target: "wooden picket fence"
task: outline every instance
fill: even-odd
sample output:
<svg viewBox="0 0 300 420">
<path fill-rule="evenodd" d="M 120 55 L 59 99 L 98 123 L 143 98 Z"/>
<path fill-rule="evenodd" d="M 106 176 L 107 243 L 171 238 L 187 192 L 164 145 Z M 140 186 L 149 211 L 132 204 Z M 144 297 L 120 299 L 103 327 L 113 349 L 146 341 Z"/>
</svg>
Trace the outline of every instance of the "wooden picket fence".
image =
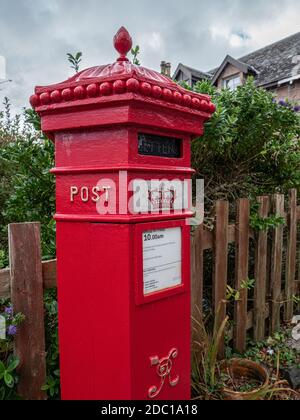
<svg viewBox="0 0 300 420">
<path fill-rule="evenodd" d="M 294 297 L 300 292 L 300 258 L 300 248 L 297 241 L 297 225 L 300 220 L 300 206 L 297 206 L 297 190 L 292 189 L 287 200 L 284 195 L 278 194 L 257 198 L 260 208 L 258 217 L 265 218 L 275 215 L 285 220 L 285 224 L 268 230 L 253 231 L 250 226 L 250 201 L 246 199 L 237 200 L 236 211 L 236 220 L 234 224 L 229 224 L 229 203 L 225 201 L 216 201 L 214 228 L 211 232 L 202 226 L 198 227 L 193 234 L 192 243 L 192 312 L 193 320 L 200 321 L 204 318 L 203 312 L 204 290 L 207 284 L 211 285 L 211 304 L 215 318 L 220 326 L 226 317 L 229 304 L 227 297 L 228 287 L 228 277 L 229 246 L 234 247 L 234 272 L 231 276 L 231 288 L 238 293 L 238 299 L 234 302 L 233 319 L 233 327 L 228 333 L 228 339 L 233 338 L 233 347 L 242 354 L 246 349 L 247 332 L 251 332 L 254 343 L 260 341 L 280 328 L 282 321 L 291 321 L 293 317 L 295 301 Z M 249 255 L 250 241 L 252 241 L 253 255 L 253 267 L 254 289 L 250 301 L 248 288 L 243 286 L 249 279 Z M 205 255 L 206 250 L 212 250 L 212 256 L 210 260 L 212 276 L 208 279 L 204 277 Z M 197 334 L 197 328 L 193 328 L 194 341 L 199 341 Z M 220 355 L 224 354 L 224 339 L 220 346 Z M 297 260 L 299 265 L 297 270 Z"/>
<path fill-rule="evenodd" d="M 250 206 L 249 200 L 243 198 L 237 202 L 237 215 L 235 224 L 229 224 L 229 202 L 219 200 L 216 204 L 214 227 L 212 231 L 200 226 L 192 233 L 192 259 L 191 263 L 192 283 L 192 313 L 194 319 L 200 320 L 203 315 L 204 290 L 207 286 L 211 287 L 214 313 L 218 312 L 219 323 L 227 316 L 226 294 L 228 282 L 229 245 L 235 245 L 235 288 L 240 294 L 239 299 L 235 301 L 233 330 L 229 332 L 233 340 L 235 349 L 245 351 L 247 331 L 253 330 L 253 340 L 261 340 L 268 334 L 279 328 L 282 320 L 291 320 L 294 308 L 293 297 L 299 290 L 300 267 L 296 270 L 297 252 L 297 224 L 300 219 L 300 209 L 297 205 L 297 191 L 292 189 L 288 202 L 285 207 L 285 197 L 281 195 L 257 198 L 260 205 L 260 217 L 267 217 L 270 212 L 283 217 L 286 221 L 285 226 L 278 226 L 270 232 L 262 231 L 254 233 L 249 224 Z M 16 338 L 15 353 L 21 359 L 19 391 L 23 398 L 37 400 L 45 399 L 47 395 L 40 389 L 46 380 L 46 361 L 43 294 L 45 289 L 56 288 L 56 261 L 41 262 L 40 223 L 10 224 L 9 232 L 10 269 L 0 270 L 0 298 L 11 298 L 16 312 L 22 312 L 27 317 Z M 255 247 L 255 287 L 254 296 L 250 305 L 247 288 L 240 288 L 249 277 L 249 245 L 251 239 Z M 209 249 L 214 257 L 209 259 L 209 263 L 213 265 L 213 274 L 211 279 L 204 278 L 204 267 L 207 262 L 205 254 Z M 220 353 L 225 349 L 222 342 Z M 270 248 L 270 234 L 272 239 Z"/>
</svg>

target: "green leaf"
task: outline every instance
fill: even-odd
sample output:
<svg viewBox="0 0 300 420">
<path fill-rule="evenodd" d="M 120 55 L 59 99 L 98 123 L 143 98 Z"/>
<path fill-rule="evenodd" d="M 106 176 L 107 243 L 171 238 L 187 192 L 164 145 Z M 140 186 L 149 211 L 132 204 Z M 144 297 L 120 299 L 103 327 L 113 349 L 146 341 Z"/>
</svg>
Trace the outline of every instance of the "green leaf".
<svg viewBox="0 0 300 420">
<path fill-rule="evenodd" d="M 0 362 L 0 379 L 2 379 L 6 370 L 4 363 L 1 361 Z"/>
<path fill-rule="evenodd" d="M 12 375 L 7 371 L 5 371 L 4 375 L 4 379 L 5 383 L 9 388 L 13 388 L 14 384 L 14 379 Z"/>
<path fill-rule="evenodd" d="M 12 372 L 19 366 L 20 362 L 21 361 L 17 358 L 13 358 L 10 362 L 8 366 L 7 371 L 11 373 Z"/>
</svg>

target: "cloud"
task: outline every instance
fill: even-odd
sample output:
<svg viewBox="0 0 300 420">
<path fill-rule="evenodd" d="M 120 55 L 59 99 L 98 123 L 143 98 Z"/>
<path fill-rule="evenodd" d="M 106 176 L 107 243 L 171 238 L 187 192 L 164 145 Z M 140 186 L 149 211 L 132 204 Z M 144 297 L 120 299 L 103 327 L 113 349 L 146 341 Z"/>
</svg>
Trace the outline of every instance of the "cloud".
<svg viewBox="0 0 300 420">
<path fill-rule="evenodd" d="M 218 42 L 220 39 L 225 39 L 231 47 L 236 48 L 241 47 L 245 47 L 250 44 L 249 43 L 252 37 L 242 30 L 235 30 L 230 27 L 230 25 L 225 26 L 225 25 L 222 26 L 215 24 L 210 27 L 210 31 L 212 38 L 214 42 Z"/>
<path fill-rule="evenodd" d="M 4 56 L 0 56 L 0 83 L 6 79 L 6 60 Z"/>
<path fill-rule="evenodd" d="M 145 50 L 149 50 L 147 49 L 149 48 L 155 51 L 160 50 L 163 48 L 164 44 L 162 36 L 159 32 L 153 32 L 151 33 L 146 33 L 142 34 L 137 38 L 137 42 L 142 44 L 145 48 Z"/>
<path fill-rule="evenodd" d="M 16 110 L 28 105 L 28 98 L 33 91 L 35 85 L 49 84 L 65 80 L 72 74 L 66 59 L 67 52 L 83 51 L 83 68 L 115 61 L 117 55 L 112 46 L 112 38 L 121 25 L 126 26 L 132 34 L 135 44 L 140 44 L 141 52 L 140 60 L 144 66 L 159 70 L 161 60 L 171 61 L 174 71 L 179 61 L 202 70 L 208 70 L 220 64 L 227 53 L 238 57 L 300 30 L 300 2 L 296 0 L 216 0 L 209 2 L 202 0 L 188 0 L 184 2 L 145 0 L 112 0 L 108 1 L 102 0 L 46 0 L 1 0 L 0 31 L 0 54 L 6 58 L 7 75 L 13 82 L 1 86 L 0 101 L 6 95 L 11 99 Z"/>
</svg>

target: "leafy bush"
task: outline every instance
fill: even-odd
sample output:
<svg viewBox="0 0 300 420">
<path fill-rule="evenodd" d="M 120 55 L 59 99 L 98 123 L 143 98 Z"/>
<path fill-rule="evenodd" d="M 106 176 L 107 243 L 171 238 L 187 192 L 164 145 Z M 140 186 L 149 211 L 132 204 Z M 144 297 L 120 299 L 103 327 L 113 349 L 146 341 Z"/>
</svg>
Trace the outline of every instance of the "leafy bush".
<svg viewBox="0 0 300 420">
<path fill-rule="evenodd" d="M 5 100 L 4 106 L 5 110 L 0 115 L 0 244 L 0 269 L 8 265 L 7 226 L 10 223 L 41 221 L 42 237 L 42 251 L 45 259 L 54 258 L 56 254 L 55 237 L 55 223 L 53 219 L 55 208 L 54 178 L 49 171 L 54 165 L 54 147 L 51 141 L 41 134 L 40 127 L 40 120 L 37 114 L 31 110 L 24 111 L 22 116 L 11 117 L 9 100 Z M 55 296 L 49 292 L 45 297 L 46 317 L 47 368 L 48 380 L 45 388 L 50 398 L 57 398 L 59 394 L 59 381 L 57 331 L 57 304 Z M 11 353 L 11 341 L 5 341 L 0 344 L 0 399 L 16 399 L 15 383 L 18 381 L 14 370 L 10 372 L 14 362 Z M 9 373 L 13 376 L 14 384 L 12 388 L 8 387 L 6 379 L 10 379 Z M 8 346 L 5 352 L 1 350 L 1 346 Z M 1 371 L 5 372 L 1 380 Z"/>
<path fill-rule="evenodd" d="M 59 359 L 58 334 L 58 308 L 56 290 L 48 290 L 45 295 L 45 306 L 46 314 L 45 318 L 46 338 L 47 362 L 47 381 L 43 389 L 47 392 L 49 399 L 56 400 L 60 398 L 60 382 Z"/>
<path fill-rule="evenodd" d="M 262 89 L 256 88 L 252 79 L 248 79 L 245 85 L 239 87 L 234 91 L 224 90 L 218 91 L 207 81 L 198 83 L 193 90 L 197 92 L 210 94 L 214 103 L 218 106 L 211 120 L 207 122 L 204 136 L 195 140 L 192 147 L 193 153 L 193 166 L 197 171 L 197 177 L 205 178 L 206 208 L 210 208 L 214 200 L 221 199 L 227 199 L 231 201 L 241 197 L 254 197 L 259 195 L 280 192 L 286 193 L 290 188 L 300 188 L 300 115 L 297 107 L 293 104 L 285 102 L 276 103 L 272 94 Z"/>
<path fill-rule="evenodd" d="M 0 400 L 14 400 L 19 399 L 16 390 L 16 386 L 18 382 L 18 375 L 16 374 L 16 370 L 20 363 L 19 359 L 11 354 L 4 363 L 0 359 Z"/>
<path fill-rule="evenodd" d="M 40 221 L 42 225 L 42 239 L 43 255 L 49 258 L 55 256 L 55 223 L 52 218 L 55 210 L 54 178 L 49 171 L 54 165 L 54 147 L 51 141 L 41 134 L 39 116 L 32 110 L 25 111 L 23 115 L 11 119 L 9 102 L 5 100 L 5 113 L 0 113 L 0 185 L 2 186 L 0 194 L 0 208 L 1 212 L 0 221 L 0 262 L 2 266 L 7 264 L 7 227 L 8 223 Z"/>
<path fill-rule="evenodd" d="M 5 338 L 0 339 L 0 400 L 12 400 L 19 399 L 16 388 L 18 381 L 18 375 L 16 371 L 20 363 L 19 359 L 13 355 L 13 342 L 14 338 L 18 332 L 18 327 L 21 325 L 25 318 L 21 313 L 15 314 L 14 315 L 12 306 L 6 301 L 0 301 L 0 315 L 2 320 L 5 320 Z"/>
<path fill-rule="evenodd" d="M 291 328 L 286 328 L 277 332 L 271 337 L 261 342 L 257 343 L 250 341 L 248 344 L 248 350 L 242 355 L 237 355 L 240 357 L 249 358 L 259 363 L 262 363 L 266 365 L 271 369 L 275 369 L 279 358 L 279 364 L 281 369 L 296 366 L 300 367 L 300 355 L 298 351 L 291 346 Z"/>
<path fill-rule="evenodd" d="M 19 359 L 13 356 L 13 344 L 14 338 L 18 332 L 18 328 L 26 318 L 21 314 L 13 314 L 13 308 L 8 300 L 2 300 L 0 303 L 0 316 L 4 318 L 6 322 L 6 338 L 3 340 L 0 339 L 0 400 L 16 399 L 20 398 L 17 393 L 16 388 L 19 378 L 16 370 L 19 365 Z M 60 382 L 59 359 L 58 336 L 58 308 L 56 290 L 48 290 L 45 294 L 45 322 L 46 344 L 46 351 L 47 381 L 42 388 L 47 394 L 49 399 L 56 400 L 60 398 Z"/>
</svg>

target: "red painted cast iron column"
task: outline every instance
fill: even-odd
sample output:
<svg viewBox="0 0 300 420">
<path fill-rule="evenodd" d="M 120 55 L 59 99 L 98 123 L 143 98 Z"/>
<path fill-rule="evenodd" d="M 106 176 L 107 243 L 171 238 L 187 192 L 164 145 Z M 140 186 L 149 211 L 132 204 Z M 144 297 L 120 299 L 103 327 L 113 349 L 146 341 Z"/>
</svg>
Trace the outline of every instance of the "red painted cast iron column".
<svg viewBox="0 0 300 420">
<path fill-rule="evenodd" d="M 187 205 L 186 184 L 192 177 L 190 143 L 192 138 L 202 135 L 204 122 L 209 119 L 215 108 L 209 97 L 187 91 L 159 73 L 130 63 L 126 56 L 132 45 L 132 41 L 127 31 L 122 27 L 113 42 L 120 55 L 115 63 L 84 70 L 65 82 L 53 86 L 37 87 L 31 103 L 41 117 L 43 130 L 56 144 L 56 166 L 52 171 L 56 175 L 58 288 L 59 304 L 59 328 L 62 398 L 80 400 L 164 399 L 173 400 L 190 399 L 190 229 L 188 221 L 192 214 Z"/>
</svg>

